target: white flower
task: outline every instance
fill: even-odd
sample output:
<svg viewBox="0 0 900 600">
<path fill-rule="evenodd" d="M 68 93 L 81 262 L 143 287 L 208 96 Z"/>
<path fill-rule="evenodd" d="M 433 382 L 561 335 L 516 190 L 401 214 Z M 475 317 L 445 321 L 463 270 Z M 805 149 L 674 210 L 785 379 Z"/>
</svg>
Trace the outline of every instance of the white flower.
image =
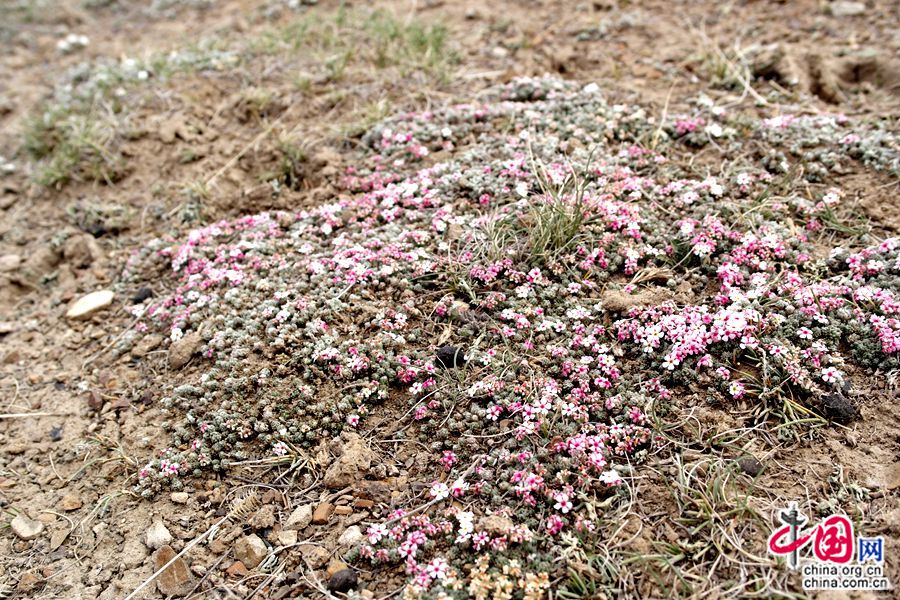
<svg viewBox="0 0 900 600">
<path fill-rule="evenodd" d="M 717 181 L 714 177 L 708 177 L 703 183 L 708 189 L 710 194 L 717 197 L 722 195 L 724 193 L 724 189 Z"/>
<path fill-rule="evenodd" d="M 446 498 L 450 495 L 450 490 L 446 483 L 440 482 L 435 481 L 432 486 L 430 491 L 430 495 L 436 499 L 439 500 Z"/>
<path fill-rule="evenodd" d="M 599 476 L 600 481 L 608 485 L 619 485 L 622 481 L 621 477 L 618 472 L 614 469 L 609 470 L 605 471 Z"/>
<path fill-rule="evenodd" d="M 528 195 L 529 189 L 527 182 L 522 181 L 517 184 L 515 189 L 517 194 L 521 197 L 525 199 Z"/>
<path fill-rule="evenodd" d="M 387 533 L 386 529 L 383 525 L 379 524 L 373 524 L 368 528 L 367 533 L 367 537 L 370 544 L 375 544 L 379 542 Z"/>
<path fill-rule="evenodd" d="M 827 206 L 832 206 L 838 204 L 840 200 L 840 196 L 836 191 L 832 190 L 824 195 L 822 199 L 823 203 Z"/>
</svg>

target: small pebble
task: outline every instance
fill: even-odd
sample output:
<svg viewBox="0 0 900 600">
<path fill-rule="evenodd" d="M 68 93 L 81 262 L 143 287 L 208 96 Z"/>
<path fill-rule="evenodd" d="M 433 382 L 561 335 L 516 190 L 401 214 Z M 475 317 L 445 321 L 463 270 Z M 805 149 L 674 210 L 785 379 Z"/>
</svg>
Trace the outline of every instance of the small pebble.
<svg viewBox="0 0 900 600">
<path fill-rule="evenodd" d="M 745 456 L 740 458 L 736 461 L 742 472 L 752 477 L 758 476 L 763 471 L 763 465 L 759 460 L 752 456 Z"/>
<path fill-rule="evenodd" d="M 327 583 L 327 588 L 329 591 L 343 593 L 357 587 L 357 574 L 352 569 L 346 568 L 331 576 Z"/>
<path fill-rule="evenodd" d="M 443 346 L 436 351 L 436 366 L 442 367 L 446 369 L 461 367 L 465 364 L 465 351 L 455 346 Z"/>
<path fill-rule="evenodd" d="M 35 539 L 44 531 L 44 524 L 39 521 L 33 520 L 21 514 L 12 519 L 10 526 L 14 534 L 21 539 L 26 541 Z"/>
<path fill-rule="evenodd" d="M 61 500 L 59 506 L 62 510 L 67 512 L 76 510 L 80 509 L 83 505 L 82 500 L 75 494 L 65 494 Z"/>
<path fill-rule="evenodd" d="M 101 290 L 81 297 L 71 306 L 65 316 L 73 320 L 86 319 L 96 312 L 107 307 L 111 304 L 115 294 L 110 290 Z"/>
</svg>

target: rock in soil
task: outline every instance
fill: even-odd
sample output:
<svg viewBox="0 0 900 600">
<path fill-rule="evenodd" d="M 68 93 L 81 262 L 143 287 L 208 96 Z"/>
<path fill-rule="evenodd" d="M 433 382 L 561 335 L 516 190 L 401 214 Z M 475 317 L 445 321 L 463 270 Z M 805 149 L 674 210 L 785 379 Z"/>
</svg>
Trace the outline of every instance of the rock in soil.
<svg viewBox="0 0 900 600">
<path fill-rule="evenodd" d="M 99 245 L 93 236 L 89 234 L 83 233 L 70 236 L 66 241 L 63 247 L 63 255 L 66 261 L 72 266 L 76 268 L 85 268 L 89 266 L 94 262 L 102 258 L 103 253 Z"/>
<path fill-rule="evenodd" d="M 80 509 L 83 505 L 83 503 L 79 497 L 75 494 L 65 494 L 58 505 L 62 510 L 67 512 L 76 510 Z"/>
<path fill-rule="evenodd" d="M 305 504 L 297 507 L 290 515 L 284 524 L 284 529 L 289 530 L 302 530 L 312 522 L 313 512 L 313 508 L 311 504 Z"/>
<path fill-rule="evenodd" d="M 20 265 L 22 261 L 20 255 L 11 254 L 0 256 L 0 272 L 7 272 L 16 270 Z"/>
<path fill-rule="evenodd" d="M 442 346 L 436 352 L 436 366 L 442 367 L 446 369 L 457 368 L 461 367 L 465 365 L 465 352 L 463 349 L 453 346 Z"/>
<path fill-rule="evenodd" d="M 316 569 L 324 565 L 330 556 L 330 552 L 321 546 L 313 544 L 300 544 L 297 548 L 305 562 L 308 563 L 311 568 Z"/>
<path fill-rule="evenodd" d="M 249 571 L 246 566 L 242 562 L 238 560 L 233 563 L 226 571 L 229 576 L 236 577 L 244 577 L 249 575 Z"/>
<path fill-rule="evenodd" d="M 341 546 L 353 546 L 362 540 L 364 536 L 359 526 L 353 526 L 349 527 L 342 533 L 338 539 L 338 544 Z"/>
<path fill-rule="evenodd" d="M 74 320 L 85 319 L 89 317 L 96 312 L 107 307 L 111 304 L 115 294 L 110 290 L 102 290 L 85 295 L 77 300 L 68 310 L 66 317 Z"/>
<path fill-rule="evenodd" d="M 164 339 L 162 336 L 156 334 L 152 334 L 144 337 L 132 348 L 130 352 L 133 357 L 137 358 L 141 358 L 161 345 Z"/>
<path fill-rule="evenodd" d="M 752 477 L 758 476 L 763 471 L 763 465 L 759 460 L 752 456 L 745 456 L 740 458 L 736 462 L 742 472 Z"/>
<path fill-rule="evenodd" d="M 859 412 L 852 402 L 842 394 L 837 393 L 835 394 L 827 394 L 823 396 L 821 400 L 824 414 L 828 419 L 838 423 L 847 423 L 859 418 Z"/>
<path fill-rule="evenodd" d="M 29 571 L 22 575 L 16 587 L 16 591 L 23 593 L 27 593 L 32 591 L 39 585 L 41 581 L 40 577 L 33 572 Z"/>
<path fill-rule="evenodd" d="M 148 299 L 153 297 L 154 294 L 151 288 L 143 287 L 137 290 L 132 296 L 131 299 L 132 303 L 137 304 L 141 303 Z"/>
<path fill-rule="evenodd" d="M 829 10 L 832 16 L 839 17 L 849 17 L 861 15 L 866 12 L 866 4 L 862 2 L 858 2 L 839 0 L 829 5 Z"/>
<path fill-rule="evenodd" d="M 283 530 L 277 533 L 276 539 L 278 544 L 282 546 L 291 546 L 297 543 L 298 539 L 298 530 Z"/>
<path fill-rule="evenodd" d="M 144 542 L 147 547 L 153 550 L 155 550 L 170 543 L 173 539 L 171 534 L 162 522 L 157 519 L 146 531 L 144 537 Z"/>
<path fill-rule="evenodd" d="M 498 536 L 507 535 L 514 526 L 513 522 L 508 518 L 497 515 L 489 515 L 480 518 L 477 525 L 478 529 L 485 531 L 493 536 Z"/>
<path fill-rule="evenodd" d="M 169 566 L 161 572 L 156 581 L 159 592 L 165 596 L 181 597 L 190 592 L 193 587 L 193 577 L 185 560 L 179 557 Z M 176 552 L 168 545 L 164 545 L 154 552 L 153 557 L 155 571 L 160 569 L 176 556 Z"/>
<path fill-rule="evenodd" d="M 892 491 L 900 487 L 900 462 L 895 462 L 892 466 L 887 469 L 887 488 Z"/>
<path fill-rule="evenodd" d="M 258 530 L 271 528 L 275 522 L 275 509 L 273 505 L 269 504 L 270 505 L 265 505 L 259 509 L 250 517 L 249 522 L 250 527 Z"/>
<path fill-rule="evenodd" d="M 70 533 L 68 530 L 57 530 L 52 533 L 50 539 L 50 550 L 54 551 L 60 547 L 65 541 L 68 537 Z"/>
<path fill-rule="evenodd" d="M 321 525 L 327 523 L 334 509 L 334 505 L 329 503 L 322 503 L 317 505 L 312 516 L 312 524 Z"/>
<path fill-rule="evenodd" d="M 358 434 L 350 434 L 348 441 L 343 446 L 341 456 L 336 459 L 325 473 L 323 480 L 324 485 L 332 490 L 346 487 L 362 478 L 367 472 L 371 465 L 372 451 Z"/>
<path fill-rule="evenodd" d="M 625 292 L 621 290 L 606 290 L 601 297 L 601 303 L 604 309 L 613 313 L 624 313 L 634 307 L 641 307 L 660 304 L 669 299 L 670 295 L 666 290 L 659 288 L 645 288 L 631 294 Z"/>
<path fill-rule="evenodd" d="M 44 524 L 38 521 L 33 520 L 24 515 L 19 514 L 11 521 L 10 526 L 14 534 L 21 539 L 26 541 L 35 539 L 44 531 Z"/>
<path fill-rule="evenodd" d="M 185 335 L 177 341 L 172 343 L 169 350 L 169 364 L 172 369 L 179 369 L 186 365 L 200 346 L 202 342 L 202 337 L 199 332 L 192 332 Z"/>
<path fill-rule="evenodd" d="M 121 550 L 121 561 L 126 569 L 134 569 L 139 567 L 146 559 L 148 552 L 144 544 L 138 538 L 132 538 L 126 540 Z"/>
<path fill-rule="evenodd" d="M 327 582 L 327 588 L 329 591 L 343 593 L 348 591 L 357 587 L 357 574 L 351 569 L 344 569 L 334 574 Z"/>
<path fill-rule="evenodd" d="M 268 549 L 263 540 L 256 535 L 253 534 L 242 538 L 234 545 L 235 557 L 243 563 L 249 570 L 254 568 L 268 555 Z"/>
</svg>

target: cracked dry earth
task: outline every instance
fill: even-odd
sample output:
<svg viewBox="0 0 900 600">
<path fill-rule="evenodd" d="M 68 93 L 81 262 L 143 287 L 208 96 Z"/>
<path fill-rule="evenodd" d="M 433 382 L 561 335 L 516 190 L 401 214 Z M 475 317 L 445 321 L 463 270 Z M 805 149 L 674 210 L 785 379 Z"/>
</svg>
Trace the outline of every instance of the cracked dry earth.
<svg viewBox="0 0 900 600">
<path fill-rule="evenodd" d="M 898 13 L 890 2 L 377 2 L 44 2 L 0 2 L 0 149 L 0 390 L 0 597 L 31 598 L 558 597 L 766 596 L 803 593 L 798 579 L 764 550 L 774 511 L 796 500 L 808 516 L 845 512 L 866 535 L 886 537 L 886 574 L 900 582 L 900 429 L 895 383 L 898 204 Z M 45 106 L 81 106 L 90 117 L 114 115 L 113 138 L 100 155 L 47 182 L 53 154 L 38 157 L 28 139 Z"/>
</svg>

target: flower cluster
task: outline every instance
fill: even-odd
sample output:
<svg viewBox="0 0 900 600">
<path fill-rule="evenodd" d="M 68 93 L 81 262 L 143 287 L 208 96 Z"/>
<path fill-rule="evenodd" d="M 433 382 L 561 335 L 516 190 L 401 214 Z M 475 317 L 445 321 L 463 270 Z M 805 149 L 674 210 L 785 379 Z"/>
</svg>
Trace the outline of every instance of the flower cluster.
<svg viewBox="0 0 900 600">
<path fill-rule="evenodd" d="M 141 489 L 148 494 L 183 474 L 225 468 L 229 461 L 312 446 L 381 412 L 405 427 L 434 453 L 419 501 L 432 507 L 432 514 L 399 512 L 369 528 L 358 556 L 376 565 L 403 564 L 413 595 L 456 591 L 483 598 L 490 588 L 537 597 L 547 586 L 552 565 L 540 563 L 566 535 L 589 535 L 596 529 L 597 505 L 617 492 L 654 447 L 649 407 L 695 382 L 727 401 L 748 401 L 787 384 L 810 399 L 823 390 L 840 391 L 849 382 L 849 360 L 864 368 L 897 368 L 900 351 L 900 259 L 897 240 L 872 241 L 869 247 L 827 248 L 842 232 L 831 228 L 843 197 L 838 186 L 783 191 L 786 154 L 733 165 L 715 177 L 684 171 L 666 155 L 715 136 L 721 144 L 769 143 L 775 153 L 791 131 L 817 127 L 819 144 L 846 159 L 888 168 L 898 160 L 885 146 L 860 158 L 846 148 L 875 143 L 881 134 L 836 119 L 780 118 L 741 128 L 713 106 L 679 119 L 668 129 L 673 137 L 650 150 L 641 145 L 659 130 L 639 108 L 607 104 L 594 86 L 526 79 L 500 87 L 484 105 L 457 105 L 435 112 L 403 115 L 380 123 L 364 136 L 365 149 L 333 202 L 297 212 L 272 212 L 211 224 L 178 239 L 160 239 L 135 252 L 125 274 L 137 280 L 158 272 L 169 291 L 134 308 L 140 323 L 116 348 L 123 353 L 142 336 L 159 331 L 174 344 L 199 337 L 203 372 L 166 395 L 176 447 L 142 472 Z M 437 339 L 461 349 L 460 364 L 446 365 L 435 358 Z"/>
</svg>

